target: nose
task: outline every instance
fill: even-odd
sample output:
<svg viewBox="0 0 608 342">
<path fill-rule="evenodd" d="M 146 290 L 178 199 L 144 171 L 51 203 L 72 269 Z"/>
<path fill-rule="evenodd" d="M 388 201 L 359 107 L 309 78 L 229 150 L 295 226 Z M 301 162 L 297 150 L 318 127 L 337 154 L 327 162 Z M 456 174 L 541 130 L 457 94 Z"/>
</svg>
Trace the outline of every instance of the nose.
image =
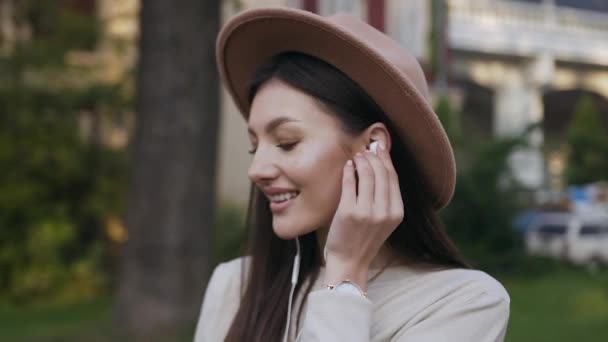
<svg viewBox="0 0 608 342">
<path fill-rule="evenodd" d="M 251 181 L 255 183 L 263 183 L 273 179 L 277 178 L 279 174 L 279 169 L 274 160 L 268 154 L 264 154 L 262 150 L 258 150 L 255 154 L 248 171 L 248 176 Z"/>
</svg>

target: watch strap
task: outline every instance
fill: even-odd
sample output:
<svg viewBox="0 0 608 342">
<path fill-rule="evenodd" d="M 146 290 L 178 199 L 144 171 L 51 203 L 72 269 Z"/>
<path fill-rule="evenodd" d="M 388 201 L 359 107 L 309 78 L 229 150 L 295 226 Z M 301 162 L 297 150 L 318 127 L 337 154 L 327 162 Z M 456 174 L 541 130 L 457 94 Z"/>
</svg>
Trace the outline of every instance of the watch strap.
<svg viewBox="0 0 608 342">
<path fill-rule="evenodd" d="M 348 279 L 347 279 L 334 284 L 327 284 L 326 287 L 329 290 L 335 291 L 335 290 L 339 289 L 341 285 L 353 286 L 353 287 L 357 289 L 360 295 L 366 298 L 368 296 L 367 292 L 363 291 L 359 285 L 358 285 L 354 282 Z"/>
</svg>

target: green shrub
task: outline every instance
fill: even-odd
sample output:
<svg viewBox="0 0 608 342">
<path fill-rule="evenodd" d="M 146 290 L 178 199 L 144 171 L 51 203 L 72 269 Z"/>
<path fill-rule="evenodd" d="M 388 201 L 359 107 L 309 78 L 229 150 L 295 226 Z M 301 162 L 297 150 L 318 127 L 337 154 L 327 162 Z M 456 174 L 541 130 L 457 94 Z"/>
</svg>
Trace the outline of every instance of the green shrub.
<svg viewBox="0 0 608 342">
<path fill-rule="evenodd" d="M 77 125 L 77 110 L 79 103 L 72 102 L 76 94 L 60 94 L 25 88 L 0 91 L 0 186 L 0 285 L 0 292 L 12 299 L 21 300 L 64 292 L 63 287 L 70 286 L 75 295 L 74 286 L 82 285 L 84 292 L 90 293 L 94 284 L 100 285 L 99 279 L 104 279 L 100 266 L 102 254 L 99 250 L 104 238 L 103 224 L 106 217 L 113 214 L 121 214 L 124 206 L 126 159 L 124 151 L 113 151 L 95 143 L 80 140 Z"/>
<path fill-rule="evenodd" d="M 246 241 L 245 220 L 245 215 L 246 211 L 238 205 L 231 203 L 223 203 L 219 208 L 216 214 L 216 221 L 214 233 L 214 263 L 227 261 L 243 255 Z"/>
<path fill-rule="evenodd" d="M 579 101 L 576 107 L 576 111 L 568 131 L 568 143 L 569 147 L 568 160 L 566 171 L 566 177 L 569 184 L 584 184 L 604 180 L 608 180 L 608 130 L 592 100 L 590 96 L 582 96 Z"/>
<path fill-rule="evenodd" d="M 25 23 L 33 31 L 30 39 L 17 41 L 11 54 L 0 57 L 0 298 L 21 302 L 43 298 L 83 297 L 102 291 L 107 277 L 104 271 L 105 246 L 104 225 L 108 216 L 122 216 L 124 209 L 127 159 L 125 152 L 112 150 L 100 144 L 98 139 L 82 139 L 80 128 L 80 113 L 87 111 L 100 121 L 103 115 L 113 120 L 131 106 L 130 94 L 124 92 L 121 84 L 101 84 L 87 78 L 86 74 L 65 64 L 65 54 L 72 49 L 91 49 L 96 45 L 99 34 L 99 25 L 95 18 L 71 11 L 63 2 L 48 0 L 26 0 L 15 2 L 15 20 L 20 24 Z M 74 81 L 65 75 L 74 75 L 78 80 Z"/>
<path fill-rule="evenodd" d="M 525 135 L 511 138 L 498 138 L 488 141 L 478 141 L 460 134 L 458 113 L 452 110 L 447 99 L 440 99 L 436 111 L 446 130 L 454 147 L 458 165 L 458 172 L 455 193 L 450 205 L 441 212 L 448 231 L 467 258 L 472 262 L 473 266 L 489 271 L 506 271 L 520 267 L 523 253 L 521 243 L 512 226 L 512 220 L 519 208 L 517 198 L 523 190 L 512 176 L 508 162 L 509 155 L 519 147 L 525 146 Z"/>
</svg>

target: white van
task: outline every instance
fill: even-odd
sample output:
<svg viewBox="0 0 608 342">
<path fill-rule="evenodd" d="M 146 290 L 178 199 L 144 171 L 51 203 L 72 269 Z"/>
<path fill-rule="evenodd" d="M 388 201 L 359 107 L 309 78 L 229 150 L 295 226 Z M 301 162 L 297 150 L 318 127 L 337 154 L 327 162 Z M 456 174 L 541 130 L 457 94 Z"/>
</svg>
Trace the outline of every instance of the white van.
<svg viewBox="0 0 608 342">
<path fill-rule="evenodd" d="M 591 271 L 596 271 L 602 266 L 608 266 L 608 216 L 582 216 L 570 213 L 546 213 L 540 215 L 533 221 L 530 228 L 527 232 L 525 238 L 526 248 L 529 254 L 547 256 L 566 260 L 575 264 L 585 266 Z"/>
</svg>

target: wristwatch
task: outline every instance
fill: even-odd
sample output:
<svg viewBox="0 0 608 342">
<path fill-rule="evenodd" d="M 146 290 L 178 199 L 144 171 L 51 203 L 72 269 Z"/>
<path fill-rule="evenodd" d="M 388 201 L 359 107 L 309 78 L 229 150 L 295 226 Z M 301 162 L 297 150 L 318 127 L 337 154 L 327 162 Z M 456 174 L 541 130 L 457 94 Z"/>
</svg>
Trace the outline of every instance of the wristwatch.
<svg viewBox="0 0 608 342">
<path fill-rule="evenodd" d="M 334 285 L 330 284 L 326 285 L 327 289 L 333 291 L 344 293 L 348 293 L 353 294 L 367 298 L 367 292 L 365 292 L 355 283 L 348 279 L 339 282 Z"/>
</svg>

